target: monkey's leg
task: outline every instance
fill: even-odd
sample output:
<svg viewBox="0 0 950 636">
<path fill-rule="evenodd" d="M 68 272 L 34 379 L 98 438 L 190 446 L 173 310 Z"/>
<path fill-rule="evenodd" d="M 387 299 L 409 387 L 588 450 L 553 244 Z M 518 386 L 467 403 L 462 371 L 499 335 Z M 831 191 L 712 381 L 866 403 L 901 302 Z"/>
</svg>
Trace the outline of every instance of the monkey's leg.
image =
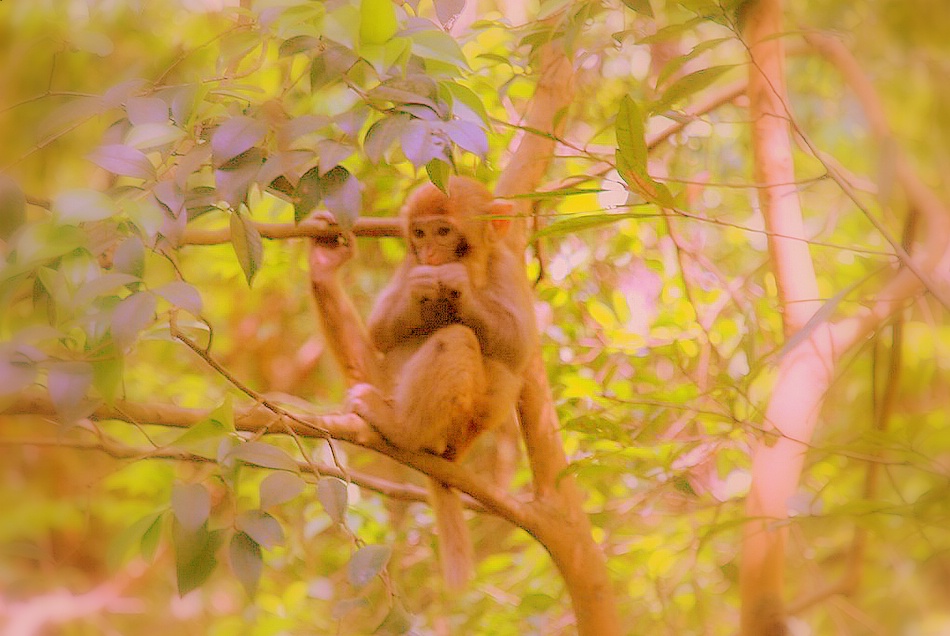
<svg viewBox="0 0 950 636">
<path fill-rule="evenodd" d="M 469 328 L 459 325 L 451 325 L 435 332 L 405 364 L 394 391 L 397 419 L 405 424 L 407 434 L 413 435 L 415 445 L 443 455 L 454 452 L 448 445 L 456 436 L 456 431 L 468 429 L 475 416 L 476 409 L 485 390 L 485 377 L 478 340 Z M 444 581 L 449 588 L 458 590 L 465 586 L 473 571 L 473 550 L 458 492 L 434 480 L 430 484 L 430 497 L 438 534 L 439 557 Z"/>
<path fill-rule="evenodd" d="M 485 381 L 483 390 L 476 395 L 473 416 L 467 426 L 454 429 L 449 442 L 454 451 L 454 459 L 461 458 L 480 435 L 487 431 L 498 428 L 511 418 L 516 418 L 515 411 L 522 385 L 522 378 L 512 373 L 508 366 L 496 360 L 484 359 L 483 370 Z"/>
<path fill-rule="evenodd" d="M 451 325 L 433 333 L 406 362 L 397 378 L 394 390 L 395 419 L 403 425 L 400 442 L 406 448 L 427 450 L 440 455 L 445 452 L 454 431 L 467 427 L 474 417 L 480 396 L 484 393 L 485 380 L 478 340 L 470 329 L 461 325 Z"/>
</svg>

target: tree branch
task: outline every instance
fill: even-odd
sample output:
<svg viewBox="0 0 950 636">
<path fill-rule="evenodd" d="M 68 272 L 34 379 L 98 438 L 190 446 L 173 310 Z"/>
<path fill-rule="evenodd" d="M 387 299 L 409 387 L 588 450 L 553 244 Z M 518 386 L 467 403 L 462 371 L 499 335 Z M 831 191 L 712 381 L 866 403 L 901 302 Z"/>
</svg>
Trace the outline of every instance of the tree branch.
<svg viewBox="0 0 950 636">
<path fill-rule="evenodd" d="M 359 417 L 354 414 L 333 414 L 321 415 L 297 413 L 290 419 L 276 414 L 260 405 L 254 405 L 235 409 L 234 422 L 236 431 L 255 433 L 267 432 L 278 433 L 289 431 L 302 438 L 324 439 L 328 434 L 334 439 L 350 443 L 381 453 L 465 493 L 483 505 L 485 510 L 530 531 L 537 527 L 537 520 L 531 509 L 463 466 L 430 454 L 409 452 L 391 446 Z M 193 409 L 170 405 L 145 404 L 118 400 L 111 404 L 99 404 L 89 417 L 98 420 L 112 420 L 179 428 L 188 428 L 208 418 L 212 411 L 207 409 Z M 57 419 L 58 415 L 52 401 L 40 391 L 30 390 L 18 396 L 0 412 L 9 415 L 36 415 Z"/>
<path fill-rule="evenodd" d="M 297 224 L 265 223 L 253 223 L 263 239 L 309 238 L 332 239 L 346 232 L 340 226 L 325 221 L 310 220 Z M 402 237 L 400 226 L 396 218 L 363 217 L 357 220 L 350 232 L 360 237 Z M 187 228 L 181 241 L 181 245 L 208 245 L 228 243 L 231 239 L 229 227 L 213 229 Z"/>
</svg>

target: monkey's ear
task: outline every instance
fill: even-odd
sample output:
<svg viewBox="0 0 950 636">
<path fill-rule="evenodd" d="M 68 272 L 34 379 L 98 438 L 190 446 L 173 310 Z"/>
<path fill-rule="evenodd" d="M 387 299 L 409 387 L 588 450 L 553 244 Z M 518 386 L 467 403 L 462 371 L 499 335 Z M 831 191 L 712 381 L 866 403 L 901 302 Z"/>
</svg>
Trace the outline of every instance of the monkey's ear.
<svg viewBox="0 0 950 636">
<path fill-rule="evenodd" d="M 513 213 L 514 205 L 512 201 L 496 199 L 492 203 L 489 210 L 489 214 L 493 216 L 511 216 Z M 492 218 L 491 223 L 495 237 L 503 237 L 507 232 L 511 224 L 511 218 Z"/>
</svg>

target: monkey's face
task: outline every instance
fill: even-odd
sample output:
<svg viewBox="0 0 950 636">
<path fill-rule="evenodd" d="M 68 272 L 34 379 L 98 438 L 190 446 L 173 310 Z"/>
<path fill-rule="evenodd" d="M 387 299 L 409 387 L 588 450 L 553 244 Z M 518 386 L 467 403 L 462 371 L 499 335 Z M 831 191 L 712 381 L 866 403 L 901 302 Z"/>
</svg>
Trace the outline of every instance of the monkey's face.
<svg viewBox="0 0 950 636">
<path fill-rule="evenodd" d="M 415 217 L 409 222 L 408 231 L 411 250 L 419 264 L 428 265 L 440 265 L 458 261 L 468 253 L 470 248 L 470 243 L 457 223 L 444 215 Z"/>
</svg>

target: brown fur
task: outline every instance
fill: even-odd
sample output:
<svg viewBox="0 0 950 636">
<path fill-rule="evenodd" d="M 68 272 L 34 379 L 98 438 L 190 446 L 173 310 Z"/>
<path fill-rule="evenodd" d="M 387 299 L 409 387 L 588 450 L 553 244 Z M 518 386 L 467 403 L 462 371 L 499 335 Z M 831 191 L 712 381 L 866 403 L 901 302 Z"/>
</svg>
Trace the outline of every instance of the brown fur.
<svg viewBox="0 0 950 636">
<path fill-rule="evenodd" d="M 351 391 L 351 405 L 392 443 L 406 449 L 428 451 L 454 461 L 460 458 L 479 435 L 500 425 L 512 415 L 521 389 L 523 370 L 537 341 L 531 294 L 520 262 L 499 240 L 507 223 L 476 218 L 483 215 L 506 214 L 511 208 L 506 202 L 494 201 L 488 189 L 472 180 L 454 176 L 448 184 L 448 196 L 429 184 L 410 195 L 402 211 L 409 248 L 406 258 L 377 301 L 367 324 L 375 346 L 384 354 L 385 385 L 379 389 L 359 384 Z M 471 568 L 471 547 L 457 493 L 440 484 L 432 486 L 432 501 L 440 534 L 442 564 L 447 583 L 458 588 L 468 579 Z"/>
</svg>

